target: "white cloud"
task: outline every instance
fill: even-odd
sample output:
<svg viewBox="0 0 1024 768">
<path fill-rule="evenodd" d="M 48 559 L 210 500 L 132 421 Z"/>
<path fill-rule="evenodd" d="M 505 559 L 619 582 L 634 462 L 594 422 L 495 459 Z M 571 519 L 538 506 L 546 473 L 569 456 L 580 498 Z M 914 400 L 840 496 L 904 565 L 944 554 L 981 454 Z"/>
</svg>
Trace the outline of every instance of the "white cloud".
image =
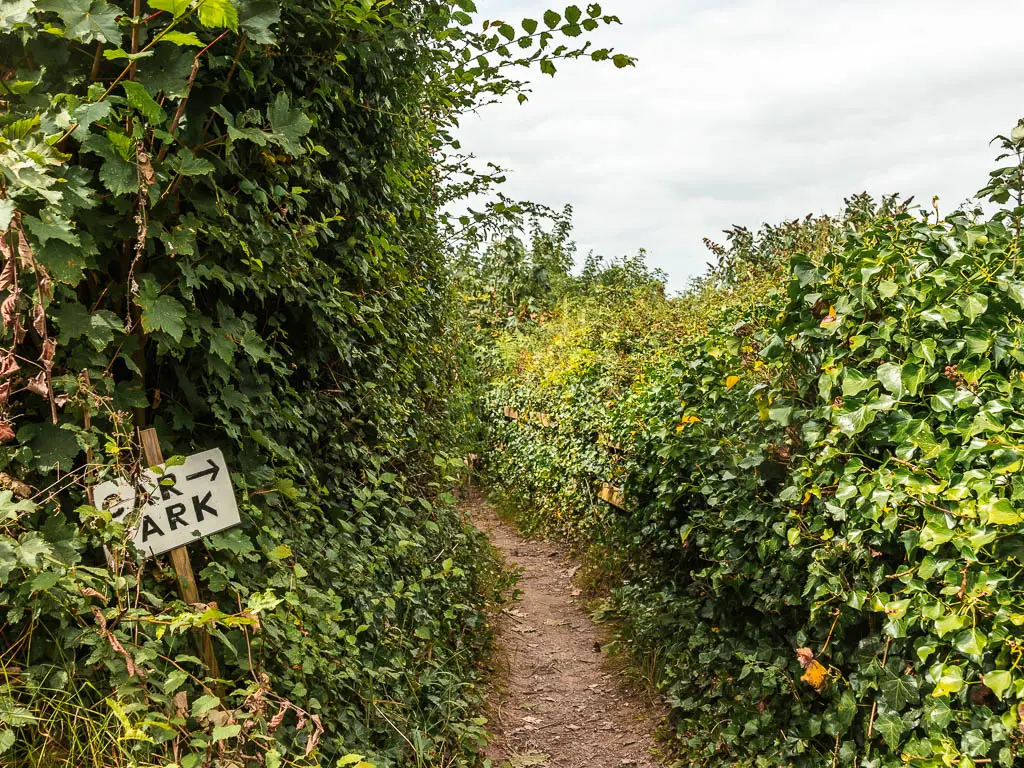
<svg viewBox="0 0 1024 768">
<path fill-rule="evenodd" d="M 857 192 L 913 194 L 925 204 L 937 193 L 947 211 L 983 185 L 996 151 L 987 144 L 994 134 L 1008 132 L 1024 112 L 1024 50 L 1014 32 L 1024 24 L 1024 5 L 1010 0 L 864 0 L 860 2 L 791 0 L 608 0 L 603 10 L 620 15 L 624 25 L 600 30 L 598 42 L 639 57 L 638 68 L 621 70 L 587 61 L 567 62 L 554 80 L 537 74 L 530 103 L 493 106 L 465 119 L 460 134 L 465 148 L 512 169 L 506 193 L 555 206 L 574 204 L 578 245 L 611 256 L 648 248 L 651 263 L 668 271 L 672 288 L 701 271 L 708 256 L 700 241 L 736 223 L 755 228 L 759 223 L 838 209 L 844 197 Z M 493 18 L 539 17 L 548 5 L 532 0 L 477 0 L 482 15 Z"/>
</svg>

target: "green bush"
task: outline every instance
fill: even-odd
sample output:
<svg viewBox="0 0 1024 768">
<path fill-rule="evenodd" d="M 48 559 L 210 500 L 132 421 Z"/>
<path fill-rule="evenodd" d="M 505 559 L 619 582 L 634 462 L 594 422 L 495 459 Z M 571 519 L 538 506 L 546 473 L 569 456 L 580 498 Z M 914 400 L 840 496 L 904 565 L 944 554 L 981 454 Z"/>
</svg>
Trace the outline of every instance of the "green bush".
<svg viewBox="0 0 1024 768">
<path fill-rule="evenodd" d="M 331 765 L 358 752 L 379 766 L 459 764 L 475 761 L 483 731 L 476 713 L 476 662 L 489 637 L 484 609 L 498 578 L 481 536 L 467 529 L 448 495 L 457 435 L 448 403 L 461 353 L 452 338 L 455 311 L 445 241 L 456 227 L 442 212 L 453 199 L 486 189 L 489 179 L 471 172 L 450 134 L 463 111 L 524 88 L 505 74 L 514 64 L 554 71 L 556 60 L 584 55 L 625 67 L 631 59 L 575 40 L 614 19 L 596 5 L 545 14 L 545 25 L 475 24 L 470 1 L 43 0 L 5 3 L 0 14 L 0 608 L 0 762 L 15 765 Z M 136 427 L 155 426 L 168 456 L 219 447 L 227 458 L 245 524 L 191 548 L 203 604 L 184 605 L 167 566 L 125 559 L 125 528 L 88 502 L 87 486 L 117 475 L 137 476 L 141 468 Z M 212 633 L 222 679 L 212 680 L 193 650 L 192 628 Z M 492 207 L 467 223 L 478 227 L 500 211 Z M 108 568 L 102 546 L 128 564 Z"/>
<path fill-rule="evenodd" d="M 503 446 L 492 466 L 497 486 L 543 504 L 544 517 L 560 516 L 562 530 L 603 545 L 622 573 L 611 599 L 634 651 L 651 654 L 685 755 L 699 765 L 914 766 L 1015 765 L 1024 739 L 1020 705 L 1024 690 L 1019 627 L 1024 623 L 1024 487 L 1018 474 L 1024 455 L 1024 274 L 1019 264 L 1022 127 L 1004 141 L 1017 164 L 996 172 L 985 194 L 1017 206 L 986 219 L 979 211 L 937 219 L 889 201 L 872 210 L 860 203 L 799 247 L 776 252 L 775 264 L 789 262 L 774 291 L 756 281 L 773 269 L 749 258 L 751 247 L 773 239 L 773 229 L 722 258 L 736 277 L 710 278 L 716 300 L 671 299 L 652 316 L 679 313 L 695 318 L 695 332 L 676 342 L 647 328 L 628 337 L 636 350 L 616 359 L 604 340 L 609 316 L 650 312 L 643 303 L 624 302 L 594 318 L 570 321 L 577 352 L 546 355 L 570 332 L 556 323 L 520 345 L 526 358 L 541 358 L 540 370 L 524 377 L 510 370 L 492 389 L 493 403 L 556 414 L 551 440 L 535 426 L 497 418 L 494 439 Z M 624 486 L 629 512 L 593 506 L 594 484 L 612 478 Z M 623 452 L 601 454 L 601 432 Z"/>
</svg>

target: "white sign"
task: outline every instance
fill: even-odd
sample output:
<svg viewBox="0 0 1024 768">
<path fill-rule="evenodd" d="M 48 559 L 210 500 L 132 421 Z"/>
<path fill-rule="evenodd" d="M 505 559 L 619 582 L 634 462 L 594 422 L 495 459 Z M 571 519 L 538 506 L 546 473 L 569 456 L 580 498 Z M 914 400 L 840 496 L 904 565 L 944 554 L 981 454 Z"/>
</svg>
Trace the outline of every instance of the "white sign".
<svg viewBox="0 0 1024 768">
<path fill-rule="evenodd" d="M 94 486 L 94 498 L 97 506 L 110 512 L 116 522 L 139 518 L 130 536 L 136 547 L 148 556 L 155 556 L 239 524 L 240 518 L 225 460 L 219 448 L 186 457 L 183 464 L 170 467 L 162 466 L 159 474 L 151 470 L 144 471 L 138 484 L 108 481 Z"/>
</svg>

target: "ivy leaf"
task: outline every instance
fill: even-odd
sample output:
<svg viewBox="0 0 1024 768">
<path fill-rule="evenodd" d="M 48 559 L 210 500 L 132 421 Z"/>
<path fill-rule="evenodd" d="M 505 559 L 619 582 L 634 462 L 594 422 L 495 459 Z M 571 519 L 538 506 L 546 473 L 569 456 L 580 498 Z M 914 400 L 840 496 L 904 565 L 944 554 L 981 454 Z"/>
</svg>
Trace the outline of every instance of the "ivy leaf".
<svg viewBox="0 0 1024 768">
<path fill-rule="evenodd" d="M 846 368 L 843 373 L 843 379 L 842 390 L 844 398 L 852 397 L 874 386 L 877 382 L 873 378 L 866 376 L 854 368 Z"/>
<path fill-rule="evenodd" d="M 1012 673 L 1006 670 L 998 670 L 990 672 L 984 674 L 984 684 L 990 688 L 999 699 L 1003 699 L 1003 696 L 1010 687 L 1012 683 Z"/>
<path fill-rule="evenodd" d="M 873 422 L 877 415 L 877 411 L 867 406 L 863 406 L 851 411 L 845 411 L 838 414 L 835 418 L 835 425 L 845 434 L 851 437 L 857 435 Z"/>
<path fill-rule="evenodd" d="M 231 0 L 199 0 L 198 13 L 200 23 L 208 27 L 217 29 L 226 27 L 235 32 L 238 27 L 238 13 Z"/>
<path fill-rule="evenodd" d="M 143 329 L 148 333 L 159 331 L 166 333 L 177 342 L 181 341 L 185 328 L 184 320 L 187 314 L 183 305 L 174 297 L 167 295 L 159 295 L 158 285 L 149 280 L 144 280 L 142 290 L 135 300 L 142 310 L 141 321 Z"/>
<path fill-rule="evenodd" d="M 957 649 L 966 654 L 973 656 L 980 656 L 987 644 L 987 639 L 985 635 L 976 628 L 963 631 L 957 636 L 955 642 Z"/>
<path fill-rule="evenodd" d="M 973 323 L 975 319 L 984 313 L 988 306 L 988 296 L 978 293 L 973 293 L 961 297 L 957 303 L 963 315 L 969 322 Z"/>
<path fill-rule="evenodd" d="M 124 80 L 122 85 L 127 97 L 128 104 L 142 114 L 151 124 L 160 125 L 166 121 L 167 117 L 165 112 L 149 93 L 145 87 L 134 81 Z"/>
<path fill-rule="evenodd" d="M 894 751 L 898 749 L 901 737 L 905 729 L 905 724 L 899 716 L 894 714 L 887 713 L 878 715 L 875 721 L 875 728 L 882 737 L 887 745 Z"/>
<path fill-rule="evenodd" d="M 938 674 L 932 676 L 936 681 L 935 687 L 932 693 L 933 697 L 938 698 L 943 697 L 961 690 L 964 684 L 963 675 L 963 671 L 960 667 L 953 665 L 945 665 L 938 663 Z"/>
<path fill-rule="evenodd" d="M 916 704 L 921 697 L 918 690 L 919 682 L 916 677 L 904 674 L 898 674 L 886 668 L 885 676 L 880 685 L 880 689 L 887 707 L 897 712 L 901 711 L 909 704 Z"/>
<path fill-rule="evenodd" d="M 899 397 L 903 392 L 902 371 L 900 365 L 893 363 L 886 363 L 878 367 L 876 376 L 879 382 L 895 397 Z"/>
</svg>

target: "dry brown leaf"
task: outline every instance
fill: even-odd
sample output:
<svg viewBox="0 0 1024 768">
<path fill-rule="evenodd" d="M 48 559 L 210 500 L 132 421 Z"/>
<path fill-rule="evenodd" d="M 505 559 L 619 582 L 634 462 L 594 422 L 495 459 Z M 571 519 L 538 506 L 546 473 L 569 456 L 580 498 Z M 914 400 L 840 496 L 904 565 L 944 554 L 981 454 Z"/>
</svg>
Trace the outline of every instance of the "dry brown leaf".
<svg viewBox="0 0 1024 768">
<path fill-rule="evenodd" d="M 21 498 L 26 499 L 32 496 L 32 487 L 5 473 L 0 472 L 0 488 L 12 491 L 15 495 Z"/>
<path fill-rule="evenodd" d="M 52 370 L 56 347 L 57 345 L 55 340 L 51 338 L 44 339 L 43 348 L 39 360 L 44 370 L 48 371 Z"/>
<path fill-rule="evenodd" d="M 0 360 L 0 378 L 8 376 L 20 370 L 20 366 L 17 361 L 15 354 L 11 351 Z"/>
<path fill-rule="evenodd" d="M 45 311 L 41 302 L 34 304 L 33 311 L 33 315 L 32 326 L 40 337 L 46 337 L 46 332 Z"/>
<path fill-rule="evenodd" d="M 155 173 L 149 156 L 141 143 L 136 145 L 136 155 L 139 172 L 140 186 L 147 188 L 151 186 L 156 182 Z"/>
<path fill-rule="evenodd" d="M 0 421 L 0 442 L 5 442 L 14 438 L 15 437 L 15 433 L 10 423 L 6 421 Z"/>
<path fill-rule="evenodd" d="M 815 659 L 815 655 L 811 649 L 806 647 L 796 649 L 796 656 L 803 669 L 807 669 Z"/>
<path fill-rule="evenodd" d="M 17 311 L 16 306 L 20 292 L 15 286 L 0 307 L 0 317 L 5 327 L 16 327 Z"/>
<path fill-rule="evenodd" d="M 282 724 L 290 706 L 287 702 L 282 702 L 278 711 L 271 719 L 268 724 L 268 729 L 271 733 Z"/>
<path fill-rule="evenodd" d="M 80 592 L 83 596 L 90 597 L 94 597 L 98 598 L 103 601 L 104 605 L 108 602 L 108 598 L 101 593 L 96 590 L 92 588 L 81 588 Z"/>
<path fill-rule="evenodd" d="M 9 251 L 5 251 L 6 260 L 2 270 L 0 270 L 0 290 L 9 290 L 16 285 L 16 278 L 15 263 L 14 259 L 10 257 Z M 0 238 L 0 243 L 4 243 L 4 239 Z"/>
<path fill-rule="evenodd" d="M 18 231 L 18 253 L 21 266 L 30 269 L 35 269 L 36 265 L 34 254 L 23 230 L 19 226 Z"/>
<path fill-rule="evenodd" d="M 130 654 L 123 646 L 118 638 L 111 632 L 107 628 L 106 620 L 102 613 L 98 607 L 94 607 L 92 611 L 93 615 L 100 627 L 100 634 L 109 644 L 114 651 L 124 657 L 128 673 L 131 678 L 136 676 L 143 677 L 142 671 L 136 666 L 134 661 Z"/>
<path fill-rule="evenodd" d="M 37 375 L 28 380 L 26 387 L 28 390 L 43 397 L 49 397 L 50 393 L 45 371 L 40 371 Z"/>
<path fill-rule="evenodd" d="M 188 695 L 187 691 L 183 690 L 176 693 L 173 699 L 176 711 L 176 717 L 184 719 L 188 716 Z"/>
<path fill-rule="evenodd" d="M 319 715 L 312 715 L 311 718 L 315 728 L 308 740 L 305 750 L 305 755 L 308 756 L 312 753 L 320 739 L 324 731 Z"/>
</svg>

